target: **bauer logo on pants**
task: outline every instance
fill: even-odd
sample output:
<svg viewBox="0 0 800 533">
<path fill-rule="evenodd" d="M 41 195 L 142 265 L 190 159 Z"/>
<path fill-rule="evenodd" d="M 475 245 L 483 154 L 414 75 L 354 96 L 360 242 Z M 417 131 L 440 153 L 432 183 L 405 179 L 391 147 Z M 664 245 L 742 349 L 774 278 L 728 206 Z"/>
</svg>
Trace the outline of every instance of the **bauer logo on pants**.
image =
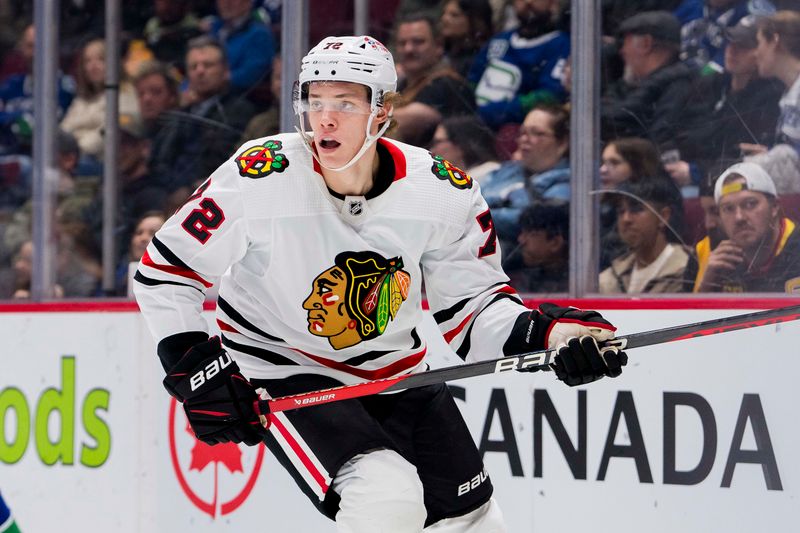
<svg viewBox="0 0 800 533">
<path fill-rule="evenodd" d="M 226 443 L 210 446 L 196 439 L 181 409 L 177 408 L 178 402 L 171 397 L 169 412 L 169 444 L 171 461 L 177 481 L 186 497 L 197 509 L 215 519 L 233 512 L 247 500 L 256 482 L 263 461 L 265 448 L 263 444 L 253 447 L 231 443 Z"/>
</svg>

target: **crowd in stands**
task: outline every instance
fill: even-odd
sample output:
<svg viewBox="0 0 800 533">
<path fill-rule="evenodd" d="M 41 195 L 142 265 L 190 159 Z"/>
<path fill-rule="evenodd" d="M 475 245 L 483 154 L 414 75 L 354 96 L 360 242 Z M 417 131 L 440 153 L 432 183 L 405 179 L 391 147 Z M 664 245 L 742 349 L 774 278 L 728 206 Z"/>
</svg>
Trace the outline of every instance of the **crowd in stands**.
<svg viewBox="0 0 800 533">
<path fill-rule="evenodd" d="M 800 212 L 800 6 L 790 0 L 602 0 L 602 20 L 599 197 L 599 293 L 608 294 L 699 292 L 800 292 L 800 232 L 795 225 Z M 65 297 L 127 296 L 130 264 L 141 258 L 147 242 L 168 216 L 244 141 L 279 133 L 281 68 L 280 49 L 282 0 L 156 0 L 123 4 L 122 69 L 119 90 L 118 216 L 115 229 L 119 246 L 116 285 L 112 293 L 100 290 L 106 62 L 102 1 L 62 2 L 58 81 L 58 197 L 55 218 L 57 295 Z M 391 138 L 427 148 L 473 176 L 490 207 L 507 274 L 520 292 L 559 293 L 569 289 L 569 203 L 577 176 L 570 170 L 570 104 L 572 84 L 569 0 L 375 0 L 371 2 L 369 32 L 393 49 L 399 80 Z M 34 27 L 30 5 L 0 0 L 0 183 L 0 299 L 29 298 L 33 249 L 31 231 Z M 352 32 L 352 8 L 332 10 L 329 2 L 310 0 L 310 40 Z"/>
</svg>

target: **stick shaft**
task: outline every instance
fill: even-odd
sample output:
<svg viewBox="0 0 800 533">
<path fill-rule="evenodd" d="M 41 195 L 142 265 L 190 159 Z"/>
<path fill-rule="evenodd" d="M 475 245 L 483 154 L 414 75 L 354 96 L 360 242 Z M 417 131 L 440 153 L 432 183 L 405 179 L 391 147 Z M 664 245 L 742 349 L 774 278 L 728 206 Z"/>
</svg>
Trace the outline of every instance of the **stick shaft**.
<svg viewBox="0 0 800 533">
<path fill-rule="evenodd" d="M 300 394 L 257 401 L 258 413 L 272 413 L 375 394 L 434 384 L 471 377 L 514 370 L 538 367 L 548 367 L 554 360 L 556 350 L 542 350 L 513 356 L 436 369 L 424 372 L 370 381 Z M 715 319 L 632 334 L 614 339 L 604 344 L 617 346 L 623 350 L 712 335 L 743 329 L 776 324 L 800 319 L 800 305 L 786 307 Z"/>
</svg>

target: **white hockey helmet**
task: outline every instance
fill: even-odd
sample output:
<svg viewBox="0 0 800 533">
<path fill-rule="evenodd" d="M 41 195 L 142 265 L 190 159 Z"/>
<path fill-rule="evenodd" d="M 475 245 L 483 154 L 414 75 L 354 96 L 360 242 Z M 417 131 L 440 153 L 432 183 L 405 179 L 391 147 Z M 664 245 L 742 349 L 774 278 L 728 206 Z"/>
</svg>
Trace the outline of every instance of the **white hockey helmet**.
<svg viewBox="0 0 800 533">
<path fill-rule="evenodd" d="M 338 81 L 351 82 L 367 86 L 371 93 L 371 111 L 376 112 L 383 104 L 383 98 L 386 92 L 396 91 L 397 76 L 392 55 L 382 43 L 369 36 L 345 36 L 343 37 L 327 37 L 309 51 L 302 61 L 299 77 L 299 90 L 295 96 L 295 109 L 307 93 L 308 83 L 315 81 Z"/>
<path fill-rule="evenodd" d="M 374 142 L 386 132 L 390 125 L 390 120 L 385 121 L 375 135 L 371 134 L 371 125 L 384 104 L 385 93 L 396 91 L 397 75 L 392 55 L 382 43 L 369 36 L 345 36 L 343 37 L 327 37 L 310 50 L 302 61 L 298 81 L 293 94 L 293 105 L 299 124 L 298 130 L 308 150 L 320 165 L 324 166 L 312 146 L 312 136 L 306 130 L 304 117 L 304 101 L 307 100 L 309 83 L 316 81 L 336 81 L 357 83 L 370 88 L 370 116 L 366 126 L 366 137 L 360 150 L 347 164 L 330 170 L 340 171 L 349 168 L 361 157 Z"/>
</svg>

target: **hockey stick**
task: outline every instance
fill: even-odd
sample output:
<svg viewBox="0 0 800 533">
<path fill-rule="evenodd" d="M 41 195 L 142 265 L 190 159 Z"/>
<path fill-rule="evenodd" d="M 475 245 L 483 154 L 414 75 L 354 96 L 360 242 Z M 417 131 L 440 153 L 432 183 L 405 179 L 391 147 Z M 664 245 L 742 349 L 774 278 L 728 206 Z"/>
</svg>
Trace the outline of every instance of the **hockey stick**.
<svg viewBox="0 0 800 533">
<path fill-rule="evenodd" d="M 256 407 L 262 421 L 266 426 L 266 414 L 386 392 L 441 383 L 447 381 L 513 370 L 546 367 L 553 363 L 556 350 L 541 350 L 524 354 L 430 370 L 425 372 L 410 374 L 299 394 L 256 401 Z M 721 318 L 627 335 L 605 342 L 606 346 L 614 345 L 623 350 L 712 335 L 748 328 L 781 323 L 800 319 L 800 305 L 786 307 Z"/>
</svg>

